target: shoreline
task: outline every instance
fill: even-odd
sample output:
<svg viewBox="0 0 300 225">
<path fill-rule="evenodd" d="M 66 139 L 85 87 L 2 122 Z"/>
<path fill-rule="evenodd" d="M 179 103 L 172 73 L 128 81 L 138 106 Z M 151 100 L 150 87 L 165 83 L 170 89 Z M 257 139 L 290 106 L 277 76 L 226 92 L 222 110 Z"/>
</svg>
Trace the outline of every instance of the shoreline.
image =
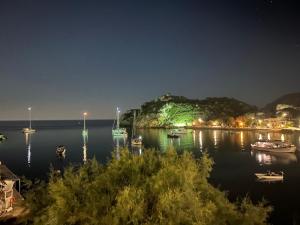
<svg viewBox="0 0 300 225">
<path fill-rule="evenodd" d="M 229 127 L 219 127 L 201 126 L 186 126 L 182 127 L 138 127 L 138 129 L 176 129 L 183 128 L 197 130 L 202 130 L 200 129 L 207 130 L 224 130 L 245 131 L 262 131 L 281 132 L 300 132 L 300 128 L 260 128 L 255 128 L 247 127 L 243 128 Z"/>
</svg>

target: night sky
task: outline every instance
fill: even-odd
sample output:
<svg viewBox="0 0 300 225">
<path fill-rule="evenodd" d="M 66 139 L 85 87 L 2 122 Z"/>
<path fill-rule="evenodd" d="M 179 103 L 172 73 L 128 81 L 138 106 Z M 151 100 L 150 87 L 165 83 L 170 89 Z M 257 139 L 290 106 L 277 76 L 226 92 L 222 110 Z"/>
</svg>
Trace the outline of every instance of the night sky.
<svg viewBox="0 0 300 225">
<path fill-rule="evenodd" d="M 33 119 L 76 119 L 81 117 L 81 113 L 86 110 L 90 113 L 89 118 L 112 119 L 116 105 L 125 111 L 168 92 L 192 98 L 204 98 L 210 96 L 221 96 L 234 97 L 254 105 L 262 106 L 280 96 L 287 93 L 300 91 L 300 7 L 298 1 L 280 0 L 226 0 L 200 1 L 177 0 L 163 1 L 147 0 L 129 1 L 125 0 L 115 1 L 83 1 L 0 0 L 0 120 L 27 119 L 27 106 L 33 106 Z"/>
</svg>

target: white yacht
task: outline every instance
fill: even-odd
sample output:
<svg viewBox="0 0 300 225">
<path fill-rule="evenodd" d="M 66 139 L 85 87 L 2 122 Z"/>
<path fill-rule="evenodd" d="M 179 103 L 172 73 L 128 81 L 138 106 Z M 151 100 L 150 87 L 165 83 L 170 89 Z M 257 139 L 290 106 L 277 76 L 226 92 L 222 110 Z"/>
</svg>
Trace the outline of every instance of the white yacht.
<svg viewBox="0 0 300 225">
<path fill-rule="evenodd" d="M 174 134 L 180 135 L 181 134 L 187 134 L 188 132 L 188 130 L 184 128 L 176 128 L 178 129 L 173 129 L 171 132 Z"/>
<path fill-rule="evenodd" d="M 292 144 L 279 140 L 260 140 L 251 145 L 251 147 L 253 150 L 270 152 L 287 153 L 292 153 L 296 151 L 296 146 Z"/>
<path fill-rule="evenodd" d="M 268 171 L 267 173 L 255 173 L 255 175 L 259 180 L 272 181 L 278 181 L 283 180 L 284 176 L 283 178 L 284 173 L 282 171 L 280 174 L 278 173 Z"/>
<path fill-rule="evenodd" d="M 31 124 L 31 109 L 33 108 L 29 107 L 28 109 L 29 115 L 29 127 L 25 128 L 22 129 L 23 133 L 30 133 L 28 134 L 32 133 L 35 133 L 37 131 L 34 129 L 32 129 Z"/>
<path fill-rule="evenodd" d="M 126 130 L 126 128 L 120 128 L 119 122 L 120 112 L 119 108 L 117 108 L 116 115 L 116 126 L 113 125 L 112 134 L 114 136 L 127 136 L 128 134 Z"/>
</svg>

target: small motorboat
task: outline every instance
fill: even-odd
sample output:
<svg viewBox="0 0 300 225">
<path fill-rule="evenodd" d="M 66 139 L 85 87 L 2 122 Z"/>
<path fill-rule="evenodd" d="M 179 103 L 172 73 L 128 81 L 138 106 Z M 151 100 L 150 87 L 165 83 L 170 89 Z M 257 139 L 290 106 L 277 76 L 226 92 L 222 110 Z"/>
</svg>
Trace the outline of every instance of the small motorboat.
<svg viewBox="0 0 300 225">
<path fill-rule="evenodd" d="M 131 144 L 134 146 L 141 146 L 142 144 L 142 136 L 138 136 L 140 137 L 133 138 L 131 141 Z"/>
<path fill-rule="evenodd" d="M 296 146 L 292 144 L 279 140 L 260 140 L 251 145 L 251 148 L 254 150 L 260 151 L 284 153 L 294 153 L 296 150 Z"/>
<path fill-rule="evenodd" d="M 27 132 L 29 134 L 37 132 L 35 131 L 37 130 L 30 128 L 23 128 L 22 132 L 26 134 Z"/>
<path fill-rule="evenodd" d="M 64 145 L 60 145 L 56 147 L 56 154 L 60 156 L 64 156 L 66 151 L 66 147 Z"/>
<path fill-rule="evenodd" d="M 168 133 L 167 136 L 169 138 L 177 138 L 181 137 L 177 134 L 172 132 L 170 133 Z"/>
<path fill-rule="evenodd" d="M 186 134 L 189 132 L 184 128 L 180 128 L 176 129 L 173 129 L 171 132 L 178 135 L 182 134 Z"/>
<path fill-rule="evenodd" d="M 3 141 L 7 139 L 8 138 L 4 135 L 0 133 L 0 141 Z"/>
<path fill-rule="evenodd" d="M 278 181 L 283 180 L 284 176 L 284 173 L 282 171 L 279 173 L 272 172 L 268 171 L 267 173 L 255 173 L 255 176 L 259 179 L 257 180 L 270 181 Z"/>
</svg>

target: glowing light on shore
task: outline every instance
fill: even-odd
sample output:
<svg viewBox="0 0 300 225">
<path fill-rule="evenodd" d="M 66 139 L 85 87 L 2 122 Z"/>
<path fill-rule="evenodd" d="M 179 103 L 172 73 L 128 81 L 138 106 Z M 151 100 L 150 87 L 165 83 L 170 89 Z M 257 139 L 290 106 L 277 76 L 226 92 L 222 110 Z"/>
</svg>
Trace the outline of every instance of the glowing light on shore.
<svg viewBox="0 0 300 225">
<path fill-rule="evenodd" d="M 267 135 L 268 140 L 271 140 L 271 136 L 269 132 Z"/>
<path fill-rule="evenodd" d="M 203 142 L 202 135 L 202 131 L 199 131 L 199 141 L 200 151 L 202 151 L 203 147 Z"/>
<path fill-rule="evenodd" d="M 214 146 L 217 146 L 217 132 L 215 129 L 213 132 Z"/>
<path fill-rule="evenodd" d="M 198 120 L 199 123 L 202 123 L 203 121 L 202 117 L 201 119 L 200 117 Z"/>
<path fill-rule="evenodd" d="M 241 131 L 240 134 L 240 141 L 242 150 L 244 150 L 244 138 L 243 131 Z"/>
<path fill-rule="evenodd" d="M 174 126 L 177 127 L 183 127 L 187 124 L 183 123 L 175 123 Z"/>
<path fill-rule="evenodd" d="M 284 142 L 285 140 L 285 138 L 284 134 L 281 134 L 281 141 Z"/>
<path fill-rule="evenodd" d="M 262 140 L 262 134 L 259 134 L 259 140 Z"/>
<path fill-rule="evenodd" d="M 196 143 L 196 133 L 194 129 L 193 131 L 193 143 L 194 147 Z"/>
</svg>

